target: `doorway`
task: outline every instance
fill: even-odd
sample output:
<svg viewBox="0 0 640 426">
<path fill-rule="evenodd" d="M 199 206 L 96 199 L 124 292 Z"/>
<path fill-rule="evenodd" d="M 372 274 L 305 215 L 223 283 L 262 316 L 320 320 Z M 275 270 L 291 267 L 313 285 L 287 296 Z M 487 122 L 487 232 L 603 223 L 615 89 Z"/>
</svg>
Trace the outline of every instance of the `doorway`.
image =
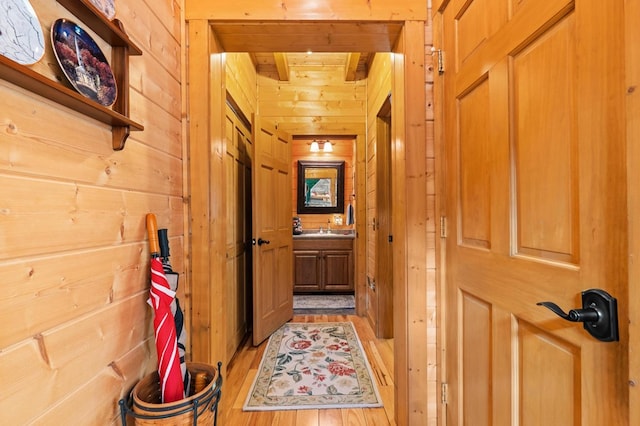
<svg viewBox="0 0 640 426">
<path fill-rule="evenodd" d="M 294 311 L 316 308 L 317 312 L 355 309 L 355 294 L 362 290 L 355 286 L 356 252 L 358 247 L 354 247 L 356 231 L 353 215 L 347 214 L 353 209 L 354 199 L 359 197 L 353 184 L 363 177 L 356 177 L 356 151 L 357 137 L 353 135 L 294 135 L 292 150 L 293 198 L 292 215 L 300 226 L 293 238 Z M 322 185 L 316 194 L 332 194 L 331 197 L 309 199 L 317 184 Z M 330 144 L 331 150 L 313 150 L 314 141 L 321 146 Z M 308 90 L 303 84 L 296 82 L 291 85 L 299 90 Z M 338 90 L 332 87 L 324 87 L 325 91 Z M 323 53 L 324 58 L 331 57 Z"/>
<path fill-rule="evenodd" d="M 413 20 L 381 24 L 396 30 L 397 37 L 390 41 L 388 31 L 380 32 L 386 40 L 386 51 L 395 51 L 392 64 L 394 101 L 392 105 L 392 172 L 394 176 L 392 196 L 393 217 L 403 219 L 393 221 L 395 254 L 393 259 L 394 283 L 402 283 L 393 287 L 394 305 L 394 356 L 396 384 L 396 416 L 401 424 L 423 424 L 427 419 L 422 402 L 427 400 L 430 383 L 426 368 L 408 368 L 414 365 L 427 365 L 427 339 L 428 314 L 426 293 L 429 276 L 424 255 L 427 251 L 427 204 L 434 201 L 425 198 L 427 185 L 425 136 L 424 49 L 424 19 Z M 226 225 L 217 219 L 220 207 L 217 202 L 224 193 L 223 178 L 219 175 L 223 126 L 221 108 L 216 100 L 224 98 L 224 55 L 218 52 L 232 51 L 219 36 L 224 29 L 206 19 L 188 19 L 188 75 L 190 171 L 191 175 L 192 269 L 194 307 L 192 349 L 195 357 L 206 360 L 226 358 L 220 351 L 220 343 L 225 340 L 224 324 L 219 324 L 225 308 L 225 293 L 219 286 L 225 279 L 219 242 L 225 241 Z M 330 34 L 350 26 L 352 32 L 336 39 L 355 41 L 349 46 L 342 44 L 340 49 L 365 45 L 378 36 L 363 37 L 363 28 L 375 24 L 345 21 L 340 23 L 297 23 L 319 44 L 335 38 Z M 260 32 L 278 34 L 275 38 L 261 37 L 240 38 L 243 51 L 257 41 L 274 40 L 281 45 L 272 51 L 288 51 L 287 43 L 297 39 L 289 24 L 273 23 L 277 32 L 264 23 L 259 24 Z M 247 26 L 243 23 L 228 24 L 246 34 Z M 329 36 L 324 38 L 318 34 L 325 30 Z M 357 216 L 365 211 L 357 209 Z M 413 94 L 410 100 L 406 92 Z M 381 50 L 375 46 L 372 51 Z"/>
</svg>

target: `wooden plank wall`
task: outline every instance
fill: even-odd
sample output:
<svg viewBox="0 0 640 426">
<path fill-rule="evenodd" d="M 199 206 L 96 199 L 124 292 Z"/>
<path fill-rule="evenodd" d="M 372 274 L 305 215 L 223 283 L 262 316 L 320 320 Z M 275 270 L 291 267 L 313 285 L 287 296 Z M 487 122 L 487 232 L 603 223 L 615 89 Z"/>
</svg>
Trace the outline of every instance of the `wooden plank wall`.
<svg viewBox="0 0 640 426">
<path fill-rule="evenodd" d="M 159 226 L 169 228 L 173 268 L 181 273 L 180 300 L 189 311 L 189 290 L 186 285 L 182 144 L 182 80 L 181 43 L 183 0 L 130 0 L 116 2 L 117 14 L 131 38 L 143 51 L 143 56 L 130 58 L 131 116 L 147 128 L 142 132 L 132 132 L 123 151 L 113 152 L 109 127 L 0 80 L 0 212 L 0 273 L 4 277 L 0 299 L 0 416 L 2 424 L 51 424 L 63 420 L 67 424 L 119 424 L 117 401 L 139 378 L 156 367 L 150 308 L 146 303 L 149 283 L 145 214 L 155 212 Z M 47 54 L 33 69 L 53 79 L 59 73 L 48 39 L 51 23 L 59 17 L 75 18 L 53 0 L 31 0 L 46 34 Z M 107 56 L 109 47 L 101 43 Z"/>
<path fill-rule="evenodd" d="M 228 95 L 232 98 L 234 102 L 247 119 L 251 120 L 253 115 L 256 111 L 258 94 L 257 75 L 254 65 L 248 53 L 225 53 L 225 84 Z"/>
</svg>

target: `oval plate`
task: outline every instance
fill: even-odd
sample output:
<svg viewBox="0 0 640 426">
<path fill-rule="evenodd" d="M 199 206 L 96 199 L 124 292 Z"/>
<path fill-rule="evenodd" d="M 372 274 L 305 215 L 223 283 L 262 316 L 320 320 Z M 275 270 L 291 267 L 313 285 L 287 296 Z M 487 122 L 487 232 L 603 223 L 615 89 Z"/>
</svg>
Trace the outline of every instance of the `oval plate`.
<svg viewBox="0 0 640 426">
<path fill-rule="evenodd" d="M 42 57 L 45 51 L 44 42 L 44 35 L 37 16 L 33 8 L 28 0 L 2 0 L 0 3 L 0 54 L 20 64 L 27 65 L 33 64 L 39 61 Z"/>
<path fill-rule="evenodd" d="M 57 19 L 51 27 L 51 34 L 53 49 L 57 60 L 67 79 L 78 92 L 104 106 L 110 106 L 115 102 L 117 94 L 116 82 L 112 71 L 104 55 L 96 43 L 86 31 L 72 21 L 65 19 Z"/>
</svg>

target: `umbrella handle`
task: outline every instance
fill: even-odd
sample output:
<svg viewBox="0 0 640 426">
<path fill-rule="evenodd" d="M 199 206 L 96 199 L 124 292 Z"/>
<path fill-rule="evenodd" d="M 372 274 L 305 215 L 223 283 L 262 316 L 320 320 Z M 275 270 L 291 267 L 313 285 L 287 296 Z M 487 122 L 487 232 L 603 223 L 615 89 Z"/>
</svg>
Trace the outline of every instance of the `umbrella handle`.
<svg viewBox="0 0 640 426">
<path fill-rule="evenodd" d="M 165 228 L 158 230 L 158 234 L 160 251 L 160 255 L 163 259 L 163 263 L 167 261 L 170 255 L 168 236 L 167 237 L 168 230 Z"/>
<path fill-rule="evenodd" d="M 160 253 L 159 243 L 157 229 L 157 223 L 155 214 L 149 212 L 146 216 L 146 224 L 150 249 L 150 254 L 152 258 L 159 257 Z"/>
</svg>

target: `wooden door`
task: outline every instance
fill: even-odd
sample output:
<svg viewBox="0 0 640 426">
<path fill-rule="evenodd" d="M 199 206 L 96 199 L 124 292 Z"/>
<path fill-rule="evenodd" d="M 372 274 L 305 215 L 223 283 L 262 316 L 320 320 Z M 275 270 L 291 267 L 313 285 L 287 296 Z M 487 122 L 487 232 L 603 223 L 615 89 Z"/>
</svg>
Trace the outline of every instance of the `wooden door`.
<svg viewBox="0 0 640 426">
<path fill-rule="evenodd" d="M 445 413 L 448 425 L 628 425 L 626 229 L 624 126 L 624 66 L 622 53 L 623 3 L 588 0 L 509 1 L 499 0 L 451 0 L 443 7 L 441 24 L 445 63 L 444 82 L 444 122 L 446 245 L 446 329 L 447 402 Z M 566 322 L 535 302 L 550 301 L 567 310 L 580 307 L 582 290 L 600 287 L 619 299 L 620 342 L 600 342 L 588 334 L 579 323 Z"/>
<path fill-rule="evenodd" d="M 377 322 L 375 330 L 376 336 L 380 338 L 393 338 L 393 258 L 391 202 L 392 194 L 391 151 L 391 98 L 387 97 L 376 117 L 376 209 L 378 217 L 376 241 L 376 277 L 377 309 Z"/>
<path fill-rule="evenodd" d="M 253 234 L 255 239 L 253 262 L 253 343 L 257 345 L 293 316 L 292 220 L 291 215 L 292 204 L 291 151 L 291 137 L 285 133 L 276 129 L 275 125 L 262 121 L 257 115 L 254 119 L 254 160 L 252 180 L 253 200 Z"/>
<path fill-rule="evenodd" d="M 251 237 L 246 216 L 250 216 L 250 198 L 246 199 L 249 188 L 252 142 L 248 123 L 239 116 L 228 104 L 225 113 L 225 140 L 226 152 L 224 164 L 226 187 L 226 231 L 226 301 L 227 349 L 226 353 L 227 359 L 231 359 L 247 333 L 248 327 L 247 273 L 248 251 L 247 242 Z"/>
</svg>

